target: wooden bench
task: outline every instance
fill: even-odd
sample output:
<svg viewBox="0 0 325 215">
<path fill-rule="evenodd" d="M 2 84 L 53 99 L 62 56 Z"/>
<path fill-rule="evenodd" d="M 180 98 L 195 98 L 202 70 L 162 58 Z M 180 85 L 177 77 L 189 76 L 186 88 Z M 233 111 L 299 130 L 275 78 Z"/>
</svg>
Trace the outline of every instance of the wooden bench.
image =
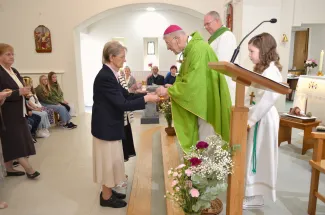
<svg viewBox="0 0 325 215">
<path fill-rule="evenodd" d="M 310 122 L 304 123 L 294 121 L 283 118 L 280 118 L 280 124 L 278 138 L 278 145 L 279 147 L 281 143 L 287 141 L 289 145 L 290 143 L 291 145 L 292 128 L 295 128 L 300 129 L 304 131 L 303 143 L 302 154 L 303 155 L 310 149 L 314 147 L 315 140 L 312 136 L 311 133 L 313 129 L 314 128 L 319 125 L 321 121 Z"/>
<path fill-rule="evenodd" d="M 309 162 L 312 168 L 311 180 L 310 191 L 308 209 L 308 214 L 311 215 L 315 215 L 316 211 L 317 199 L 319 199 L 325 203 L 325 196 L 320 194 L 318 191 L 319 181 L 320 172 L 325 173 L 325 145 L 324 147 L 325 141 L 325 133 L 318 132 L 314 132 L 310 135 L 314 138 L 318 140 L 317 141 L 314 146 L 313 157 Z"/>
<path fill-rule="evenodd" d="M 156 126 L 141 133 L 140 138 L 140 143 L 137 149 L 137 158 L 136 165 L 133 178 L 132 188 L 128 205 L 127 211 L 127 215 L 151 215 L 151 204 L 153 204 L 151 200 L 152 190 L 152 144 L 153 136 L 156 132 L 160 132 L 161 136 L 161 141 L 163 165 L 165 188 L 164 192 L 168 191 L 172 191 L 171 181 L 168 177 L 168 169 L 177 167 L 180 163 L 180 160 L 178 150 L 175 139 L 176 137 L 167 136 L 165 132 L 164 127 L 160 126 Z M 181 209 L 173 206 L 172 202 L 166 199 L 166 207 L 167 215 L 184 215 Z"/>
<path fill-rule="evenodd" d="M 151 215 L 151 203 L 152 181 L 152 139 L 154 134 L 161 129 L 161 126 L 157 126 L 150 129 L 143 131 L 140 136 L 139 146 L 137 149 L 137 159 L 133 179 L 132 188 L 128 205 L 127 211 L 127 215 Z"/>
<path fill-rule="evenodd" d="M 174 191 L 173 190 L 171 184 L 172 182 L 170 178 L 168 178 L 168 170 L 172 168 L 176 168 L 180 163 L 181 159 L 180 158 L 178 149 L 176 143 L 176 137 L 168 136 L 167 135 L 164 129 L 161 132 L 161 144 L 162 148 L 163 164 L 165 187 L 165 192 L 169 191 L 170 192 Z M 184 213 L 180 208 L 174 207 L 173 203 L 169 200 L 166 197 L 166 201 L 167 215 L 184 215 Z"/>
</svg>

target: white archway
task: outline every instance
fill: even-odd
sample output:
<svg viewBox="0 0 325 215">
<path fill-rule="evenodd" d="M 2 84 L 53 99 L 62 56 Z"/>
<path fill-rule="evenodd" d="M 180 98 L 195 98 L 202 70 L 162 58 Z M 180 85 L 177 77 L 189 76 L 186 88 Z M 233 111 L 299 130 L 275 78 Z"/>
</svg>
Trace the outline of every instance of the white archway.
<svg viewBox="0 0 325 215">
<path fill-rule="evenodd" d="M 75 59 L 76 65 L 76 72 L 78 92 L 78 102 L 79 112 L 84 112 L 84 97 L 83 82 L 83 78 L 81 64 L 81 48 L 80 43 L 81 45 L 80 33 L 87 33 L 87 28 L 91 25 L 106 17 L 128 12 L 144 11 L 148 7 L 154 7 L 158 11 L 165 11 L 169 12 L 170 11 L 189 15 L 196 18 L 203 20 L 204 14 L 186 7 L 178 6 L 162 3 L 143 4 L 139 4 L 131 4 L 119 7 L 109 9 L 103 12 L 89 18 L 81 23 L 75 27 L 74 32 Z M 203 23 L 202 26 L 203 29 Z"/>
</svg>

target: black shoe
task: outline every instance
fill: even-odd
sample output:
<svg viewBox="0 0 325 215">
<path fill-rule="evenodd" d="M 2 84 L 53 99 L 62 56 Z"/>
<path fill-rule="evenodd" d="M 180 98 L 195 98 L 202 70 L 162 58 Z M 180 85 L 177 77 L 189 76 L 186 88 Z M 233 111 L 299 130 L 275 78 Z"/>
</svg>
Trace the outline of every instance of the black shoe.
<svg viewBox="0 0 325 215">
<path fill-rule="evenodd" d="M 13 161 L 13 167 L 17 167 L 19 164 L 19 162 L 17 161 Z"/>
<path fill-rule="evenodd" d="M 7 176 L 21 176 L 25 175 L 25 172 L 20 171 L 12 172 L 7 171 Z"/>
<path fill-rule="evenodd" d="M 74 124 L 75 123 L 69 122 L 68 124 L 73 127 L 76 128 L 78 126 Z"/>
<path fill-rule="evenodd" d="M 127 204 L 126 202 L 117 198 L 114 194 L 107 200 L 103 199 L 102 194 L 101 192 L 100 197 L 100 205 L 103 207 L 121 208 L 125 207 Z"/>
<path fill-rule="evenodd" d="M 65 128 L 70 130 L 75 128 L 77 127 L 75 127 L 69 123 L 67 123 L 67 124 L 63 126 Z"/>
<path fill-rule="evenodd" d="M 33 179 L 41 175 L 40 174 L 40 173 L 36 171 L 32 174 L 30 174 L 26 173 L 26 174 L 29 179 Z"/>
<path fill-rule="evenodd" d="M 119 199 L 125 199 L 126 198 L 126 194 L 119 193 L 113 190 L 112 191 L 113 195 L 114 195 Z"/>
</svg>

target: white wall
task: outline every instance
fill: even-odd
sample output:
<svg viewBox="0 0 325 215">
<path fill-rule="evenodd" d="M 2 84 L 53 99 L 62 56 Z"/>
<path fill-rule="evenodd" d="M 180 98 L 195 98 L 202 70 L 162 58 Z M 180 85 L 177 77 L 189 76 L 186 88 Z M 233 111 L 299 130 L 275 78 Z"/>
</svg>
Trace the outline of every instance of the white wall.
<svg viewBox="0 0 325 215">
<path fill-rule="evenodd" d="M 203 27 L 203 19 L 197 18 L 185 13 L 182 13 L 174 11 L 160 11 L 155 12 L 137 11 L 129 13 L 129 12 L 122 13 L 117 16 L 109 16 L 88 27 L 88 35 L 103 45 L 114 37 L 125 37 L 125 44 L 128 48 L 127 59 L 127 65 L 134 71 L 142 71 L 144 68 L 144 45 L 143 38 L 148 37 L 155 37 L 159 38 L 158 45 L 159 61 L 159 65 L 160 70 L 168 71 L 171 65 L 176 64 L 176 59 L 175 54 L 167 50 L 165 42 L 162 39 L 162 35 L 165 29 L 171 24 L 176 24 L 183 28 L 188 34 L 198 30 L 204 37 L 206 41 L 209 36 L 207 32 Z"/>
<path fill-rule="evenodd" d="M 289 60 L 288 69 L 293 69 L 293 59 L 294 51 L 295 35 L 295 31 L 292 31 L 291 34 L 291 38 L 289 42 L 290 44 L 290 49 Z"/>
<path fill-rule="evenodd" d="M 104 18 L 113 8 L 122 9 L 119 7 L 134 4 L 133 9 L 144 8 L 148 6 L 162 6 L 170 4 L 170 10 L 186 12 L 197 15 L 199 12 L 203 16 L 206 12 L 212 9 L 218 10 L 223 14 L 222 8 L 223 2 L 212 0 L 197 1 L 179 0 L 167 1 L 155 0 L 151 0 L 149 5 L 148 0 L 122 0 L 118 1 L 98 0 L 94 2 L 93 0 L 68 0 L 45 0 L 41 1 L 37 0 L 1 0 L 0 23 L 1 28 L 0 41 L 8 43 L 15 47 L 16 59 L 16 66 L 18 70 L 36 70 L 49 71 L 48 67 L 54 70 L 60 70 L 65 71 L 62 84 L 65 94 L 67 100 L 79 105 L 79 111 L 84 113 L 83 100 L 83 96 L 80 55 L 80 44 L 79 31 L 95 19 Z M 34 29 L 41 24 L 46 26 L 51 30 L 52 36 L 53 52 L 50 54 L 39 54 L 35 52 L 35 48 L 33 36 Z"/>
<path fill-rule="evenodd" d="M 295 7 L 293 26 L 300 26 L 303 24 L 321 24 L 325 23 L 325 15 L 324 11 L 325 5 L 325 1 L 323 0 L 308 0 L 310 1 L 302 0 L 295 0 L 294 9 Z"/>
</svg>

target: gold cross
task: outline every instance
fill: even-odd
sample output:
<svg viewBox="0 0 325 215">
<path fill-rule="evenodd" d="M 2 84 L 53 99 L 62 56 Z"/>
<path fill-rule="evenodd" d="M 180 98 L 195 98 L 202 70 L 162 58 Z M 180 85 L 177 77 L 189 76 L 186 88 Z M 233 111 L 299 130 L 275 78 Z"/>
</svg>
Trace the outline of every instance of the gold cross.
<svg viewBox="0 0 325 215">
<path fill-rule="evenodd" d="M 249 96 L 251 97 L 250 100 L 250 105 L 254 104 L 253 103 L 253 102 L 255 95 L 253 91 Z"/>
</svg>

